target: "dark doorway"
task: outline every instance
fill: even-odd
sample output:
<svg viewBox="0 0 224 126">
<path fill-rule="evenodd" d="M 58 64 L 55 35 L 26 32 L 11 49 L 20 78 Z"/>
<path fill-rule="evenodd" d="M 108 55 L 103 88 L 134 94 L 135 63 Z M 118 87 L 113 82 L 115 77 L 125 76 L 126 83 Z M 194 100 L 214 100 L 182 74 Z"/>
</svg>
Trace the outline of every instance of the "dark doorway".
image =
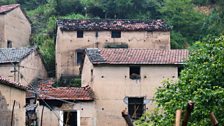
<svg viewBox="0 0 224 126">
<path fill-rule="evenodd" d="M 144 98 L 143 97 L 137 98 L 139 97 L 129 97 L 128 100 L 128 113 L 132 119 L 137 119 L 141 117 L 144 112 L 144 106 L 145 106 L 143 102 L 144 100 Z"/>
<path fill-rule="evenodd" d="M 63 116 L 64 114 L 63 123 L 64 123 L 63 126 L 77 126 L 77 112 L 75 111 L 64 111 L 64 112 Z"/>
</svg>

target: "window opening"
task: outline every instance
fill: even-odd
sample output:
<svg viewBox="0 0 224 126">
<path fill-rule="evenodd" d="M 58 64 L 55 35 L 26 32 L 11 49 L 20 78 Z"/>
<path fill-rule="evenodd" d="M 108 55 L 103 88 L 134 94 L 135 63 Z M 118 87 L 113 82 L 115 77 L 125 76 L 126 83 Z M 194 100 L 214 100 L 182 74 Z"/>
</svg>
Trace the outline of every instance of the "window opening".
<svg viewBox="0 0 224 126">
<path fill-rule="evenodd" d="M 12 42 L 13 41 L 9 40 L 7 42 L 7 48 L 12 48 Z"/>
<path fill-rule="evenodd" d="M 129 70 L 130 74 L 129 72 L 130 79 L 140 79 L 141 78 L 140 73 L 140 66 L 130 66 L 130 72 Z"/>
<path fill-rule="evenodd" d="M 111 31 L 111 37 L 114 38 L 121 38 L 121 31 Z"/>
<path fill-rule="evenodd" d="M 63 116 L 64 114 L 63 118 L 63 122 L 65 125 L 66 126 L 77 126 L 78 121 L 77 120 L 77 112 L 75 111 L 64 111 Z"/>
<path fill-rule="evenodd" d="M 83 38 L 83 31 L 77 31 L 77 38 Z"/>
<path fill-rule="evenodd" d="M 84 50 L 83 49 L 79 49 L 77 50 L 76 51 L 76 64 L 81 65 L 84 59 Z"/>
<path fill-rule="evenodd" d="M 95 36 L 97 39 L 99 36 L 99 34 L 97 30 Z"/>
<path fill-rule="evenodd" d="M 181 72 L 184 68 L 183 66 L 179 66 L 178 69 L 178 78 L 180 76 Z"/>
<path fill-rule="evenodd" d="M 128 100 L 128 113 L 132 119 L 137 119 L 141 117 L 144 112 L 144 106 L 145 108 L 144 102 L 144 98 L 129 97 Z"/>
</svg>

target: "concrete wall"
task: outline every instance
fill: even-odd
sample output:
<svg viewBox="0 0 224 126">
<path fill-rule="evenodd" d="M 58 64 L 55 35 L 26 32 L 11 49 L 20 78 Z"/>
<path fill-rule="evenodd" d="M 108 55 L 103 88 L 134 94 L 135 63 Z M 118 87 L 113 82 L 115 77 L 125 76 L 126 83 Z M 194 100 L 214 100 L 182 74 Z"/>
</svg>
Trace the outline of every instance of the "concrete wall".
<svg viewBox="0 0 224 126">
<path fill-rule="evenodd" d="M 27 18 L 26 17 L 21 10 L 20 7 L 18 7 L 13 10 L 3 15 L 1 15 L 0 27 L 0 31 L 3 31 L 3 33 L 0 33 L 0 35 L 4 34 L 1 38 L 1 42 L 0 40 L 1 45 L 0 47 L 3 48 L 7 47 L 7 40 L 13 41 L 12 42 L 12 47 L 16 47 L 14 48 L 21 47 L 26 47 L 30 45 L 29 41 L 31 33 L 31 25 Z"/>
<path fill-rule="evenodd" d="M 0 126 L 11 126 L 11 117 L 14 100 L 15 100 L 14 112 L 13 121 L 13 126 L 25 126 L 25 110 L 24 105 L 25 107 L 25 102 L 26 92 L 22 90 L 21 90 L 11 87 L 1 84 L 0 85 L 0 107 L 0 119 L 1 121 Z"/>
<path fill-rule="evenodd" d="M 136 31 L 132 31 L 128 32 L 122 31 L 121 34 L 121 38 L 111 38 L 111 31 L 99 31 L 98 33 L 98 37 L 96 38 L 95 36 L 96 32 L 94 31 L 84 31 L 84 33 L 83 38 L 77 38 L 77 32 L 75 31 L 61 31 L 59 27 L 57 31 L 56 46 L 56 75 L 58 79 L 59 79 L 62 74 L 69 75 L 78 75 L 79 73 L 79 65 L 75 62 L 77 57 L 75 56 L 76 49 L 85 48 L 103 48 L 106 42 L 107 43 L 120 43 L 122 42 L 128 44 L 129 48 L 140 48 L 161 49 L 170 49 L 170 32 L 158 32 Z"/>
<path fill-rule="evenodd" d="M 23 59 L 20 63 L 16 65 L 16 70 L 20 71 L 18 72 L 14 72 L 10 72 L 14 70 L 14 69 L 13 65 L 11 63 L 5 64 L 0 64 L 0 75 L 10 80 L 21 83 L 22 84 L 27 85 L 31 83 L 34 79 L 46 79 L 47 77 L 47 72 L 44 66 L 39 54 L 35 51 L 30 54 L 30 55 Z M 20 72 L 22 74 L 19 74 Z"/>
<path fill-rule="evenodd" d="M 106 66 L 99 65 L 92 68 L 88 66 L 87 67 L 85 62 L 84 64 L 82 76 L 82 82 L 89 84 L 92 88 L 95 94 L 96 100 L 95 98 L 96 106 L 96 126 L 111 126 L 115 125 L 122 126 L 126 126 L 125 122 L 121 115 L 121 111 L 129 106 L 123 102 L 125 97 L 144 97 L 152 102 L 147 104 L 146 105 L 146 109 L 149 110 L 153 109 L 155 106 L 152 101 L 154 94 L 157 88 L 162 85 L 162 81 L 169 78 L 176 80 L 178 76 L 177 66 L 165 65 L 141 65 L 141 79 L 137 80 L 133 80 L 129 78 L 129 65 L 114 65 Z M 93 76 L 89 75 L 91 69 L 93 69 Z M 93 79 L 91 82 L 91 77 Z"/>
</svg>

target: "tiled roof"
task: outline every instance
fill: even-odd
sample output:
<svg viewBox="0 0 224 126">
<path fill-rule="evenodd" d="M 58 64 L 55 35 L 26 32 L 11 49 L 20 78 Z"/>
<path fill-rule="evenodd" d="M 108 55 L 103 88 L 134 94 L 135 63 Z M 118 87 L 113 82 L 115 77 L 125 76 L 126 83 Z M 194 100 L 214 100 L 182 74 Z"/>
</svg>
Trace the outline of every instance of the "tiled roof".
<svg viewBox="0 0 224 126">
<path fill-rule="evenodd" d="M 11 4 L 9 5 L 4 5 L 0 6 L 0 14 L 4 14 L 20 6 L 19 4 Z"/>
<path fill-rule="evenodd" d="M 132 48 L 124 49 L 103 49 L 91 48 L 87 48 L 86 50 L 86 54 L 87 54 L 90 60 L 93 64 L 180 64 L 184 62 L 187 59 L 189 51 L 184 49 L 169 50 L 165 50 L 147 49 L 130 49 Z"/>
<path fill-rule="evenodd" d="M 0 84 L 1 84 L 12 87 L 23 90 L 26 90 L 27 88 L 27 87 L 15 82 L 10 81 L 1 76 L 0 77 Z"/>
<path fill-rule="evenodd" d="M 91 31 L 109 31 L 113 30 L 130 31 L 168 31 L 172 28 L 166 24 L 163 20 L 157 20 L 147 21 L 137 20 L 119 19 L 110 20 L 108 19 L 93 19 L 77 20 L 67 19 L 57 20 L 57 25 L 59 26 L 62 31 L 74 31 L 78 30 Z"/>
<path fill-rule="evenodd" d="M 56 88 L 52 87 L 52 84 L 40 84 L 39 88 L 40 96 L 41 99 L 54 100 L 58 99 L 69 100 L 73 100 L 86 101 L 93 100 L 93 91 L 88 86 L 84 87 L 58 87 Z"/>
<path fill-rule="evenodd" d="M 37 48 L 33 47 L 31 48 L 25 47 L 21 48 L 0 48 L 0 64 L 3 63 L 18 62 L 19 62 L 24 58 L 27 56 Z"/>
</svg>

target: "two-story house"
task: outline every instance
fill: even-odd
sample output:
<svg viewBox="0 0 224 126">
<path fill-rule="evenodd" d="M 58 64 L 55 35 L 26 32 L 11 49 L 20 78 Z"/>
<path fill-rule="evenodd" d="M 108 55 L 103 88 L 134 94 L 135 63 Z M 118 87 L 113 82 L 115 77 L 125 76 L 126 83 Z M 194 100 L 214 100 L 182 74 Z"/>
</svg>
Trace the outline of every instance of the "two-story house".
<svg viewBox="0 0 224 126">
<path fill-rule="evenodd" d="M 36 48 L 34 47 L 25 47 L 21 48 L 0 48 L 0 76 L 2 76 L 12 81 L 18 82 L 26 85 L 30 84 L 33 81 L 37 79 L 46 79 L 47 77 L 47 72 L 43 63 L 43 61 L 40 54 Z"/>
<path fill-rule="evenodd" d="M 4 5 L 0 6 L 0 48 L 10 48 L 15 47 L 13 48 L 22 47 L 26 47 L 30 45 L 30 41 L 29 43 L 31 32 L 31 24 L 29 20 L 23 10 L 21 9 L 19 4 L 13 4 L 9 5 Z"/>
<path fill-rule="evenodd" d="M 87 48 L 111 48 L 115 47 L 122 48 L 138 48 L 161 49 L 170 49 L 170 28 L 164 21 L 160 20 L 145 21 L 137 20 L 126 20 L 118 19 L 114 20 L 102 19 L 73 20 L 68 19 L 57 20 L 57 26 L 56 49 L 56 75 L 58 80 L 62 76 L 74 76 L 80 74 L 80 65 L 82 64 L 84 49 Z"/>
<path fill-rule="evenodd" d="M 162 86 L 162 82 L 166 79 L 171 79 L 175 81 L 178 77 L 178 69 L 188 57 L 188 50 L 172 50 L 150 49 L 107 49 L 87 48 L 85 58 L 82 69 L 82 86 L 89 85 L 93 89 L 95 96 L 95 100 L 96 122 L 92 126 L 96 125 L 99 126 L 126 126 L 125 122 L 121 115 L 121 110 L 127 109 L 129 114 L 132 119 L 138 119 L 142 115 L 144 111 L 153 109 L 155 106 L 153 103 L 153 97 L 156 90 L 159 86 Z"/>
</svg>

